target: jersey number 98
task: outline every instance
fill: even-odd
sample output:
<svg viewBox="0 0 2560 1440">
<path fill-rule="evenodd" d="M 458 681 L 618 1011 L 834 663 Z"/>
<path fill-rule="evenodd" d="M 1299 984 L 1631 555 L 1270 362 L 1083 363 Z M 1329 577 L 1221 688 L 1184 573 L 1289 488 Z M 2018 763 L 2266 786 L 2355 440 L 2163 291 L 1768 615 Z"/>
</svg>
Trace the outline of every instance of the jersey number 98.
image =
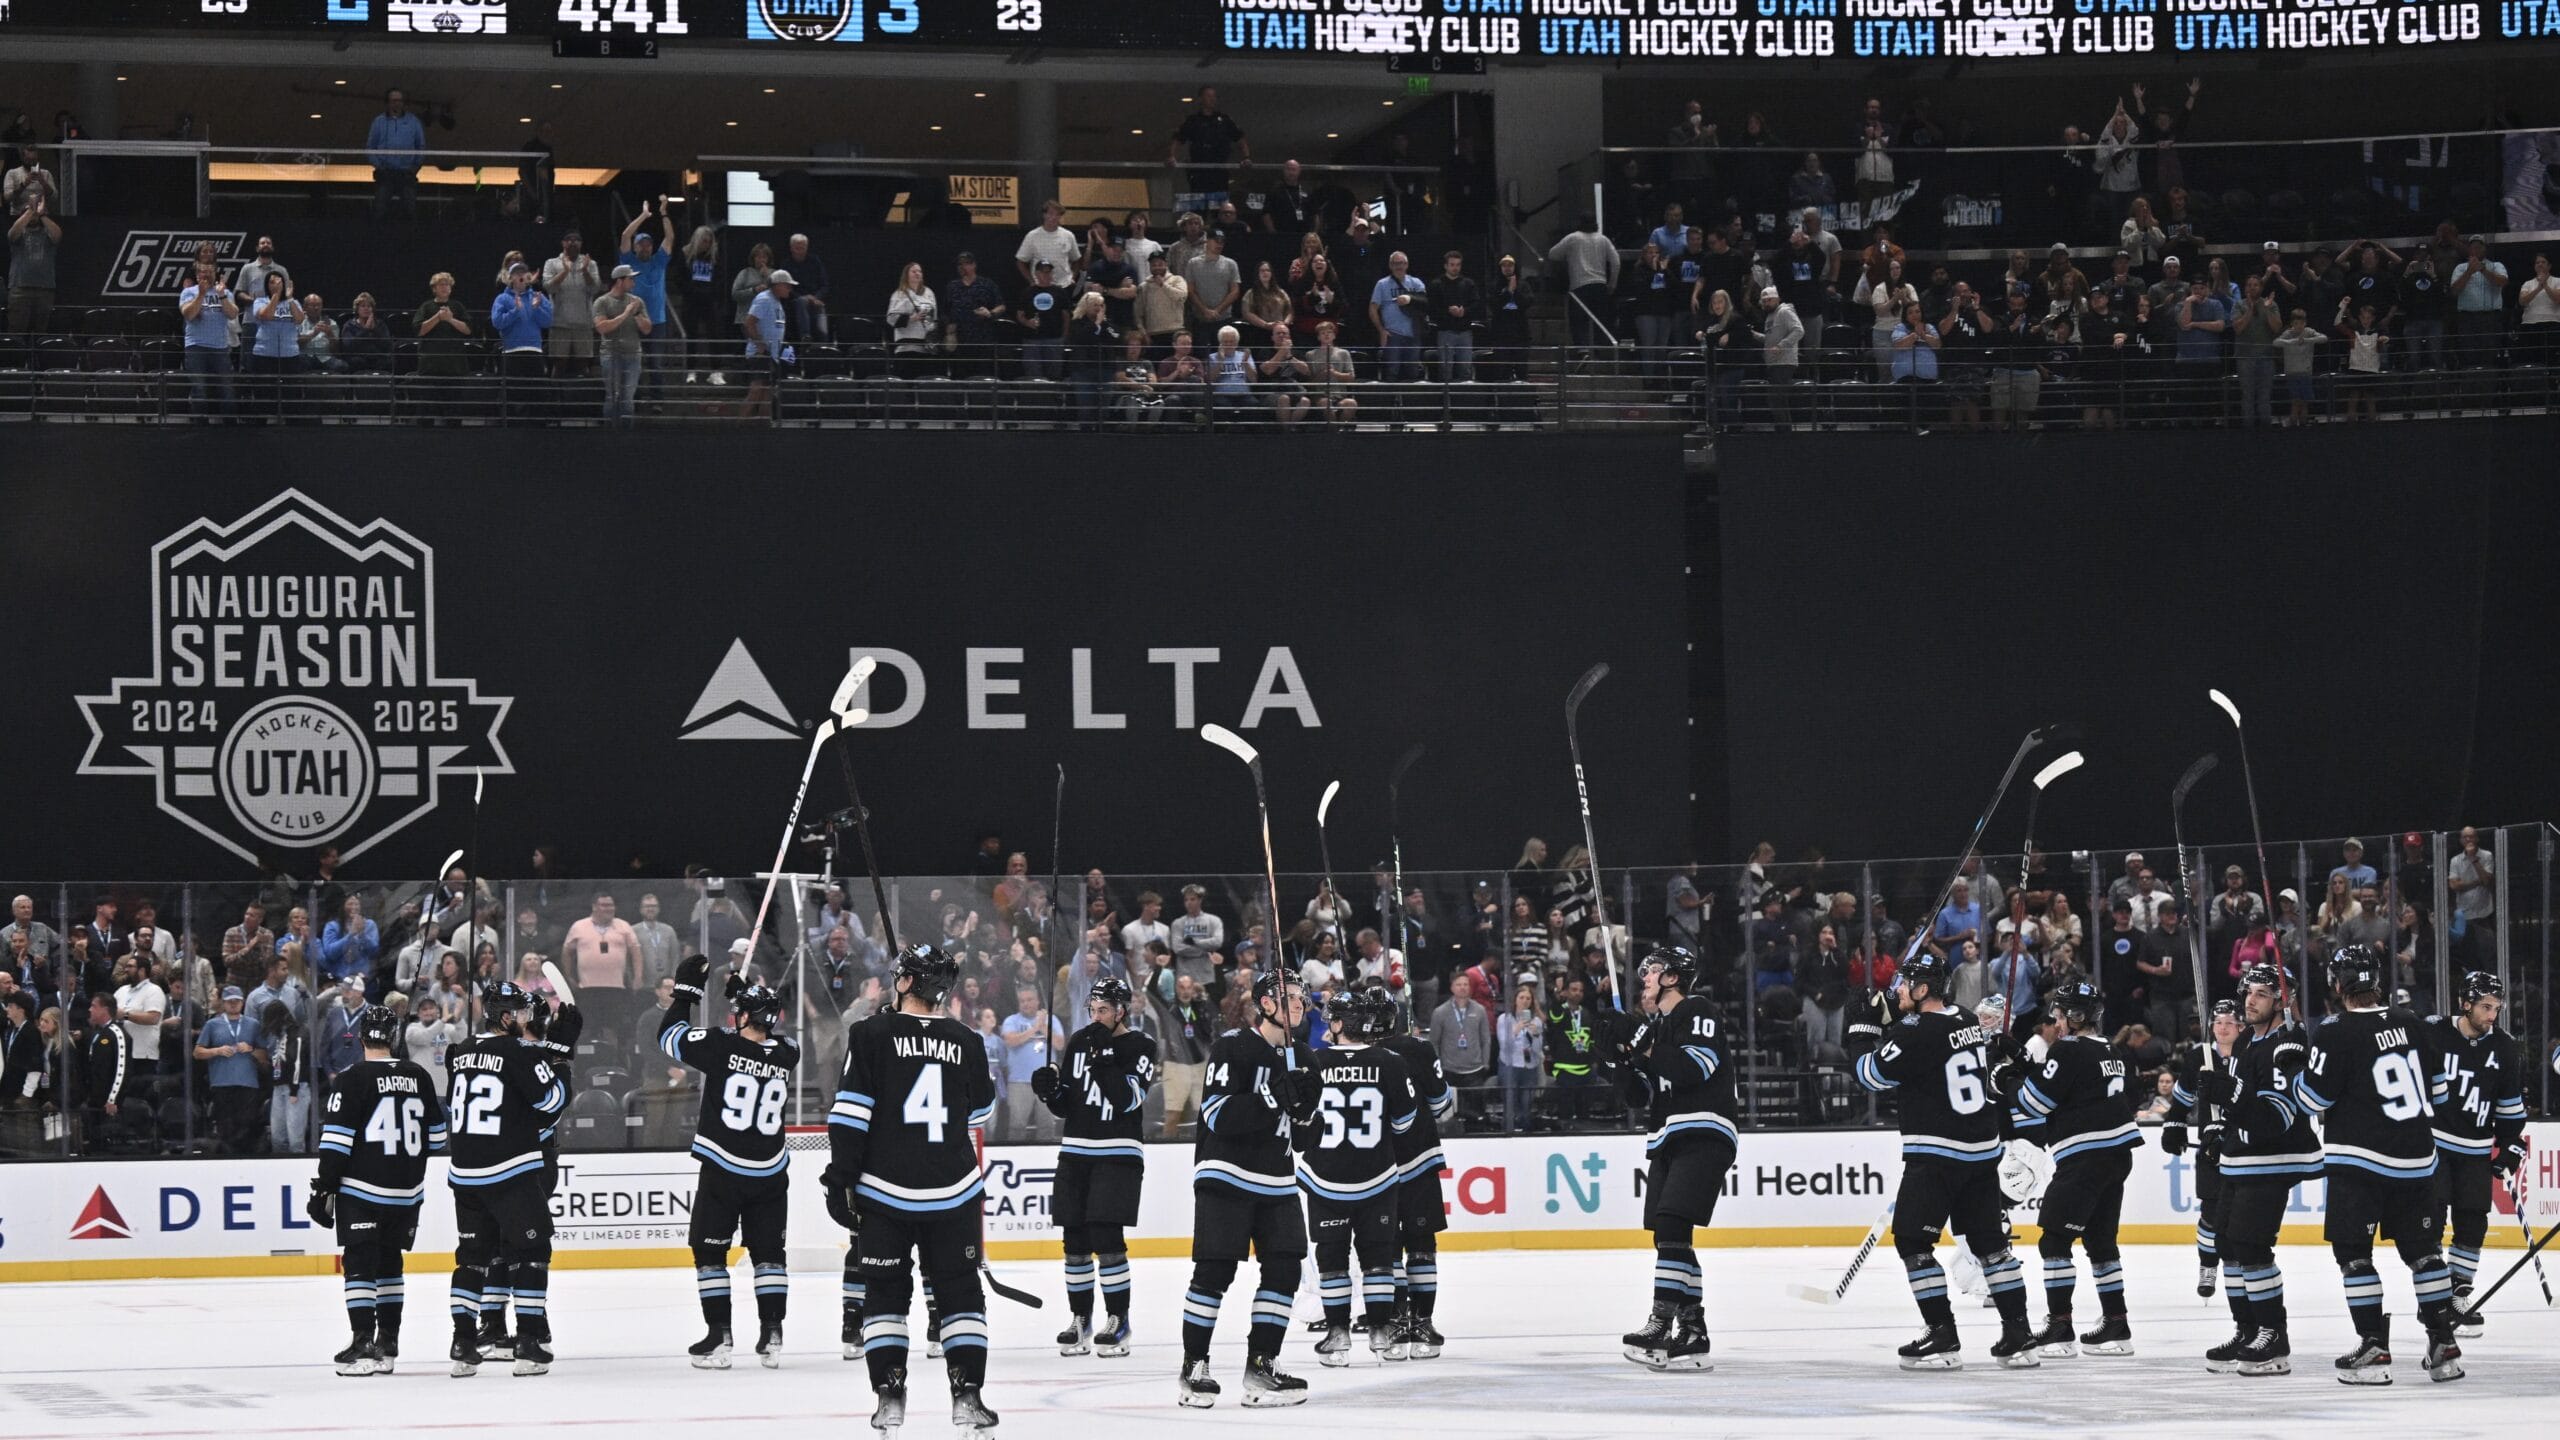
<svg viewBox="0 0 2560 1440">
<path fill-rule="evenodd" d="M 732 1074 L 723 1089 L 723 1107 L 720 1118 L 724 1126 L 736 1132 L 773 1135 L 780 1133 L 788 1087 L 786 1081 L 779 1076 L 763 1079 L 747 1074 Z"/>
</svg>

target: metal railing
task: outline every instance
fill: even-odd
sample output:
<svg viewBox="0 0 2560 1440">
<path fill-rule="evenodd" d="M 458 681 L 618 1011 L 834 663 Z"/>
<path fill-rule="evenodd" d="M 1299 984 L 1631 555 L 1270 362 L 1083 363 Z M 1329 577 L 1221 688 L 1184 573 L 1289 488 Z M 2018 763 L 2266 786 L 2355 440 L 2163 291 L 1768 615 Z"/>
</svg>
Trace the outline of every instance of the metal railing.
<svg viewBox="0 0 2560 1440">
<path fill-rule="evenodd" d="M 1191 997 L 1234 1025 L 1275 934 L 1285 959 L 1317 993 L 1372 976 L 1388 982 L 1409 1024 L 1426 1031 L 1463 978 L 1489 1013 L 1537 1016 L 1537 1065 L 1506 1075 L 1493 1054 L 1449 1067 L 1462 1092 L 1455 1134 L 1636 1128 L 1614 1088 L 1575 1077 L 1577 1033 L 1600 1045 L 1625 1022 L 1614 996 L 1631 954 L 1662 940 L 1695 947 L 1735 1051 L 1745 1127 L 1878 1124 L 1886 1112 L 1849 1077 L 1842 1026 L 1855 1004 L 1885 987 L 1917 936 L 1955 961 L 1951 997 L 1967 1010 L 2005 995 L 2018 1010 L 2062 980 L 2087 977 L 2106 997 L 2105 1031 L 2148 1093 L 2195 1025 L 2195 984 L 2176 925 L 2203 924 L 2209 995 L 2229 995 L 2264 894 L 2277 896 L 2271 939 L 2308 1018 L 2328 1009 L 2320 966 L 2339 945 L 2370 943 L 2392 956 L 2392 987 L 2419 1013 L 2451 1013 L 2466 971 L 2494 973 L 2506 987 L 2503 1026 L 2524 1043 L 2529 1108 L 2549 1115 L 2553 1104 L 2557 828 L 2538 822 L 2480 829 L 2477 858 L 2446 831 L 2391 834 L 2270 843 L 2262 879 L 2254 843 L 2196 847 L 2187 858 L 2196 876 L 2242 875 L 2180 907 L 2174 846 L 2144 846 L 2146 885 L 2123 847 L 1980 860 L 1965 900 L 1926 914 L 1954 862 L 1937 858 L 1610 871 L 1602 931 L 1585 868 L 1405 872 L 1402 901 L 1383 877 L 1282 875 L 1281 925 L 1271 924 L 1260 874 L 1069 875 L 1070 897 L 1092 924 L 1066 920 L 1037 877 L 899 876 L 886 880 L 897 937 L 940 943 L 962 966 L 948 1012 L 991 1037 L 1022 1011 L 1021 992 L 1072 1029 L 1096 977 L 1129 977 L 1168 1064 L 1198 1063 L 1175 1042 L 1174 1007 Z M 689 1139 L 697 1091 L 652 1048 L 675 964 L 686 953 L 725 955 L 750 932 L 762 876 L 721 879 L 700 872 L 661 879 L 488 878 L 445 891 L 426 880 L 54 881 L 0 885 L 33 911 L 27 958 L 1 963 L 52 1017 L 33 1099 L 17 1070 L 0 1105 L 0 1154 L 22 1159 L 186 1153 L 307 1153 L 315 1123 L 307 1095 L 352 1060 L 352 1007 L 379 1001 L 419 1023 L 402 1047 L 432 1070 L 491 978 L 549 993 L 542 960 L 561 965 L 586 1020 L 561 1140 L 570 1149 L 679 1148 Z M 792 1123 L 822 1117 L 847 1026 L 878 1006 L 891 959 L 867 883 L 788 873 L 749 967 L 783 992 L 805 1058 Z M 89 1078 L 85 997 L 136 982 L 141 957 L 154 957 L 163 1021 L 140 1038 L 161 1056 L 110 1115 Z M 268 1057 L 256 1108 L 215 1105 L 205 1064 L 186 1058 L 222 985 L 239 985 Z M 2164 982 L 2132 969 L 2108 939 L 2119 893 L 2145 945 L 2178 967 Z M 1149 1114 L 1149 1139 L 1182 1139 L 1189 1115 Z M 1042 1138 L 1033 1106 L 993 1138 Z M 1205 891 L 1198 922 L 1174 899 L 1193 881 Z M 242 933 L 254 901 L 264 934 Z"/>
</svg>

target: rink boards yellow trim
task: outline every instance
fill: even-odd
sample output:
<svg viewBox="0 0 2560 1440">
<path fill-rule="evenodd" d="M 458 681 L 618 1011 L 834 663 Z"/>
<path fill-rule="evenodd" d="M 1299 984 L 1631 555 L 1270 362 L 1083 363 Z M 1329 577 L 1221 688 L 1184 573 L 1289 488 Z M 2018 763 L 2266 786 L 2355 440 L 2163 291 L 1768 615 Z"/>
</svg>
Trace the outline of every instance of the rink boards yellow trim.
<svg viewBox="0 0 2560 1440">
<path fill-rule="evenodd" d="M 0 1283 L 161 1278 L 212 1278 L 325 1275 L 337 1273 L 336 1252 L 291 1255 L 135 1258 L 0 1262 Z M 1633 1229 L 1479 1230 L 1444 1232 L 1438 1247 L 1445 1251 L 1539 1250 L 1650 1250 L 1650 1232 Z M 1697 1233 L 1698 1248 L 1853 1247 L 1864 1239 L 1865 1230 L 1848 1226 L 1707 1228 Z M 550 1263 L 555 1270 L 692 1267 L 691 1251 L 681 1246 L 604 1251 L 557 1250 Z M 1061 1243 L 1052 1239 L 993 1241 L 985 1246 L 989 1259 L 1009 1261 L 1059 1260 Z M 2119 1239 L 2126 1244 L 2186 1245 L 2194 1241 L 2191 1224 L 2143 1224 L 2123 1226 Z M 1131 1239 L 1128 1253 L 1139 1258 L 1181 1258 L 1191 1250 L 1187 1236 Z M 453 1268 L 452 1252 L 417 1252 L 409 1256 L 409 1273 L 446 1273 Z M 2317 1224 L 2283 1226 L 2280 1244 L 2319 1244 L 2324 1239 Z M 2492 1230 L 2484 1249 L 2522 1250 L 2525 1242 Z M 2040 1232 L 2032 1225 L 2016 1227 L 2021 1240 L 2032 1241 Z M 733 1264 L 744 1254 L 732 1249 Z"/>
</svg>

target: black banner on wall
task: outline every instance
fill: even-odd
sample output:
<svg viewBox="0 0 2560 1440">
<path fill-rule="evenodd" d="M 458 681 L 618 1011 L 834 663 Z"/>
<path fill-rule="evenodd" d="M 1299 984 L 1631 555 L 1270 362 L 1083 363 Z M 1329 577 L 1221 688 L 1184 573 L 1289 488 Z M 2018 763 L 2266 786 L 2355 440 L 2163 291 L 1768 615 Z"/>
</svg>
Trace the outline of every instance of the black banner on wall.
<svg viewBox="0 0 2560 1440">
<path fill-rule="evenodd" d="M 1680 452 L 1667 440 L 1453 436 L 1387 446 L 1326 437 L 1137 443 L 1116 437 L 889 434 L 65 430 L 44 430 L 13 490 L 7 650 L 17 668 L 9 773 L 22 824 L 0 841 L 0 873 L 37 877 L 216 877 L 337 844 L 363 874 L 423 873 L 464 839 L 475 772 L 488 772 L 483 861 L 503 873 L 537 843 L 562 844 L 569 873 L 617 873 L 636 851 L 660 874 L 689 861 L 737 872 L 767 864 L 810 732 L 855 653 L 878 655 L 867 726 L 851 738 L 887 867 L 913 874 L 960 868 L 979 834 L 997 830 L 1044 862 L 1055 764 L 1069 768 L 1069 860 L 1121 869 L 1255 870 L 1262 864 L 1247 776 L 1193 732 L 1217 721 L 1265 751 L 1282 868 L 1314 869 L 1316 797 L 1337 778 L 1333 854 L 1347 870 L 1384 853 L 1387 768 L 1412 743 L 1429 747 L 1402 793 L 1408 866 L 1504 866 L 1524 835 L 1575 828 L 1560 706 L 1576 674 L 1597 659 L 1614 668 L 1581 717 L 1605 840 L 1626 861 L 1672 855 L 1689 830 Z M 812 783 L 811 814 L 843 804 L 832 763 Z"/>
</svg>

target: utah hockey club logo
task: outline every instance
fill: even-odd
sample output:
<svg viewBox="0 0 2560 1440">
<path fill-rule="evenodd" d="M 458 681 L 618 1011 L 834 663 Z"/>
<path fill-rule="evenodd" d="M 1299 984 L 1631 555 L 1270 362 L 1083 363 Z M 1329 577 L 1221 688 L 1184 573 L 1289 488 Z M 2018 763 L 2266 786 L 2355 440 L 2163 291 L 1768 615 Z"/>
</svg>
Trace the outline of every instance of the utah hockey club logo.
<svg viewBox="0 0 2560 1440">
<path fill-rule="evenodd" d="M 148 675 L 117 678 L 107 694 L 77 697 L 93 735 L 78 774 L 150 776 L 160 809 L 243 860 L 334 843 L 349 860 L 432 811 L 442 777 L 513 771 L 498 734 L 512 700 L 479 695 L 476 682 L 438 673 L 434 551 L 387 520 L 358 525 L 291 489 L 229 524 L 199 518 L 154 546 L 151 566 L 152 664 Z"/>
<path fill-rule="evenodd" d="M 508 32 L 507 0 L 390 0 L 388 15 L 390 32 L 447 35 L 475 34 L 500 36 Z"/>
<path fill-rule="evenodd" d="M 105 1190 L 101 1186 L 94 1189 L 70 1231 L 68 1238 L 78 1240 L 131 1239 L 132 1231 Z"/>
<path fill-rule="evenodd" d="M 747 39 L 752 40 L 777 40 L 799 42 L 861 41 L 864 37 L 862 0 L 753 0 L 748 9 Z"/>
</svg>

